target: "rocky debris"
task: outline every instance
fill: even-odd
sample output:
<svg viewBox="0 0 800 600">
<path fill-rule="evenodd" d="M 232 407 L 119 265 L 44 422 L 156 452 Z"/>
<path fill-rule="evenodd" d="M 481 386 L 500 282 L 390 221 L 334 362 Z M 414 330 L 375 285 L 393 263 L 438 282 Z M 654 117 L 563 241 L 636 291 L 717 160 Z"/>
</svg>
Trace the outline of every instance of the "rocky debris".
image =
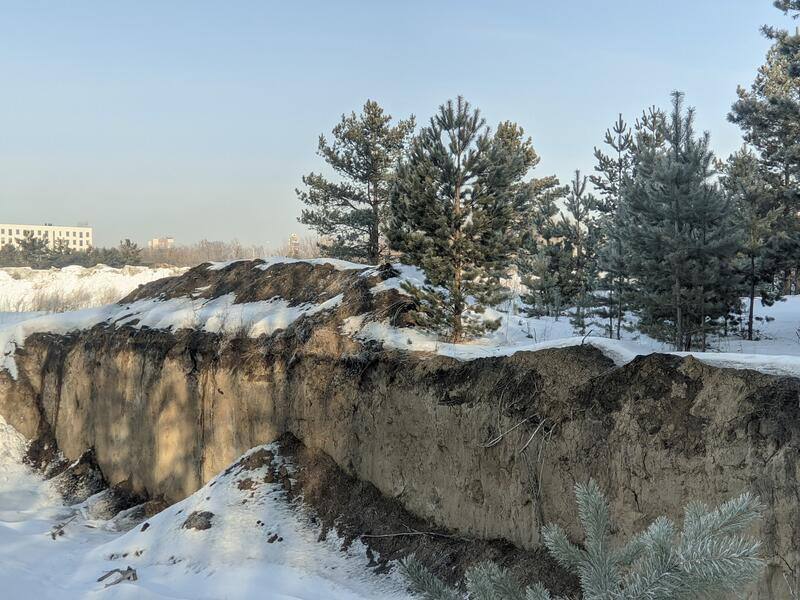
<svg viewBox="0 0 800 600">
<path fill-rule="evenodd" d="M 128 509 L 143 505 L 149 500 L 146 496 L 135 491 L 127 479 L 106 489 L 102 495 L 88 507 L 88 513 L 91 518 L 105 520 L 109 520 L 124 511 L 128 512 Z"/>
<path fill-rule="evenodd" d="M 91 449 L 84 452 L 80 457 L 52 479 L 55 486 L 64 499 L 65 504 L 70 505 L 77 504 L 106 489 L 107 483 L 96 461 L 94 453 Z"/>
<path fill-rule="evenodd" d="M 210 529 L 212 525 L 212 519 L 214 515 L 212 512 L 206 511 L 193 511 L 187 518 L 182 525 L 182 529 L 195 529 L 200 531 Z"/>
</svg>

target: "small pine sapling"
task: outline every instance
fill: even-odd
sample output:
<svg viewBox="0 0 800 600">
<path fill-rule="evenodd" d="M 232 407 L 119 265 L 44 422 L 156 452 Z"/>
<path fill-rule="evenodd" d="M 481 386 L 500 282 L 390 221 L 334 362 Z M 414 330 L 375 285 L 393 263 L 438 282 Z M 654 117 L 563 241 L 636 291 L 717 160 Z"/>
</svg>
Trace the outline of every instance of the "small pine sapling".
<svg viewBox="0 0 800 600">
<path fill-rule="evenodd" d="M 727 594 L 738 594 L 758 577 L 764 565 L 759 555 L 760 542 L 743 534 L 760 515 L 763 508 L 756 496 L 746 493 L 713 509 L 699 502 L 692 502 L 685 508 L 683 528 L 679 530 L 671 520 L 665 517 L 657 518 L 648 529 L 620 547 L 611 542 L 612 522 L 608 503 L 596 482 L 576 485 L 576 495 L 580 520 L 585 532 L 583 547 L 572 544 L 561 527 L 551 524 L 542 529 L 544 545 L 561 566 L 579 577 L 583 600 L 686 600 L 723 597 Z M 465 595 L 455 591 L 433 575 L 412 556 L 400 564 L 415 593 L 426 600 L 454 600 L 466 597 L 470 600 L 560 600 L 538 583 L 524 589 L 506 570 L 486 562 L 468 570 L 464 578 Z"/>
</svg>

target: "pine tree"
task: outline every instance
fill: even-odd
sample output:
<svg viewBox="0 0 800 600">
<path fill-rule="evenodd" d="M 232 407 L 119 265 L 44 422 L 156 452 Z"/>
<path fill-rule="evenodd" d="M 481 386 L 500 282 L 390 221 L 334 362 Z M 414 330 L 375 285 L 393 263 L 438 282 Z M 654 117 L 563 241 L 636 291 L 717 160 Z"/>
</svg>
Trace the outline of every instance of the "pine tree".
<svg viewBox="0 0 800 600">
<path fill-rule="evenodd" d="M 777 46 L 781 54 L 788 59 L 789 65 L 788 72 L 794 77 L 800 77 L 800 29 L 797 29 L 794 35 L 785 30 L 768 26 L 763 26 L 762 31 L 766 37 L 776 40 Z M 773 4 L 786 15 L 790 15 L 794 19 L 800 18 L 800 0 L 774 0 Z"/>
<path fill-rule="evenodd" d="M 598 207 L 602 214 L 598 225 L 600 236 L 598 254 L 599 268 L 606 274 L 601 283 L 607 294 L 602 307 L 598 310 L 597 315 L 608 322 L 606 329 L 609 338 L 621 339 L 621 329 L 626 308 L 627 268 L 618 231 L 618 211 L 623 183 L 632 175 L 633 161 L 634 136 L 620 113 L 612 128 L 606 130 L 604 142 L 611 150 L 611 155 L 606 154 L 599 148 L 594 148 L 594 155 L 597 162 L 595 168 L 596 174 L 590 176 L 590 180 L 599 192 L 602 199 Z"/>
<path fill-rule="evenodd" d="M 562 274 L 567 271 L 563 266 L 566 256 L 560 230 L 560 213 L 557 203 L 566 196 L 568 187 L 560 185 L 559 180 L 554 176 L 531 180 L 530 189 L 530 202 L 522 217 L 522 229 L 520 237 L 520 246 L 516 263 L 521 277 L 521 281 L 528 291 L 521 299 L 527 305 L 529 314 L 537 316 L 552 316 L 558 319 L 563 303 L 563 285 Z"/>
<path fill-rule="evenodd" d="M 23 238 L 17 238 L 17 244 L 20 255 L 25 264 L 35 269 L 47 268 L 49 265 L 49 261 L 51 254 L 48 243 L 44 238 L 36 236 L 33 231 L 25 231 Z"/>
<path fill-rule="evenodd" d="M 636 151 L 634 174 L 623 190 L 623 201 L 620 207 L 620 234 L 630 265 L 630 276 L 635 281 L 634 300 L 640 316 L 639 328 L 657 338 L 672 341 L 677 350 L 691 350 L 695 342 L 705 351 L 707 333 L 715 328 L 738 302 L 734 281 L 733 258 L 737 249 L 737 240 L 727 200 L 712 180 L 714 174 L 708 134 L 696 138 L 693 128 L 694 109 L 684 111 L 682 93 L 674 92 L 672 111 L 663 130 L 664 148 L 647 140 Z"/>
<path fill-rule="evenodd" d="M 596 213 L 598 206 L 597 199 L 591 194 L 586 192 L 588 178 L 581 175 L 580 171 L 576 170 L 565 201 L 565 208 L 559 225 L 559 229 L 568 261 L 568 268 L 565 279 L 564 292 L 569 302 L 575 306 L 571 322 L 581 335 L 586 334 L 587 317 L 593 302 L 592 294 L 596 278 L 595 250 L 597 233 L 596 228 Z"/>
<path fill-rule="evenodd" d="M 321 174 L 312 173 L 302 178 L 305 189 L 296 191 L 299 198 L 308 208 L 302 211 L 299 221 L 311 227 L 321 236 L 320 249 L 328 256 L 377 264 L 384 256 L 386 249 L 381 233 L 386 221 L 386 209 L 394 168 L 406 146 L 415 126 L 414 116 L 391 125 L 392 118 L 375 102 L 370 100 L 365 103 L 361 114 L 343 115 L 339 124 L 333 128 L 331 143 L 322 134 L 319 139 L 318 153 L 341 179 L 336 182 L 330 181 Z"/>
<path fill-rule="evenodd" d="M 387 232 L 392 248 L 400 253 L 403 261 L 419 266 L 426 272 L 427 282 L 422 288 L 407 287 L 417 302 L 417 325 L 444 335 L 455 343 L 498 326 L 500 322 L 490 322 L 479 318 L 486 306 L 498 303 L 503 298 L 499 278 L 505 276 L 518 246 L 519 206 L 524 205 L 522 180 L 532 165 L 532 155 L 510 126 L 501 126 L 493 136 L 479 113 L 460 97 L 454 102 L 449 100 L 412 141 L 408 157 L 399 168 L 391 199 L 391 222 Z"/>
<path fill-rule="evenodd" d="M 740 593 L 757 578 L 765 565 L 759 555 L 761 543 L 743 534 L 764 509 L 758 498 L 746 493 L 713 509 L 695 501 L 685 508 L 682 530 L 666 517 L 657 518 L 647 530 L 620 547 L 614 545 L 611 534 L 613 526 L 608 503 L 595 481 L 575 486 L 580 521 L 586 534 L 583 548 L 573 545 L 559 526 L 551 524 L 542 529 L 544 545 L 561 566 L 579 576 L 583 600 L 694 600 L 698 598 L 718 598 Z M 491 563 L 485 563 L 470 569 L 465 576 L 466 597 L 470 600 L 557 600 L 539 582 L 525 589 L 506 571 Z M 427 600 L 456 600 L 464 597 L 452 590 L 411 557 L 400 564 L 415 593 Z"/>
<path fill-rule="evenodd" d="M 120 262 L 124 265 L 137 265 L 141 264 L 141 250 L 136 243 L 133 242 L 129 239 L 125 239 L 120 242 L 118 249 L 120 257 Z"/>
<path fill-rule="evenodd" d="M 765 26 L 761 31 L 774 42 L 750 89 L 737 88 L 738 99 L 733 105 L 728 119 L 742 128 L 745 141 L 755 149 L 760 162 L 760 170 L 774 195 L 773 206 L 781 210 L 781 217 L 775 225 L 783 233 L 772 248 L 772 260 L 782 271 L 783 293 L 790 293 L 792 286 L 797 291 L 797 269 L 800 262 L 800 174 L 800 36 L 790 35 L 787 31 Z M 796 13 L 798 9 L 795 0 L 780 0 L 774 4 L 785 13 Z"/>
<path fill-rule="evenodd" d="M 774 255 L 773 248 L 780 245 L 781 230 L 777 225 L 781 218 L 781 210 L 772 203 L 774 195 L 767 184 L 761 176 L 759 161 L 752 151 L 742 147 L 740 151 L 730 156 L 725 166 L 722 185 L 731 200 L 736 221 L 742 236 L 740 252 L 743 263 L 740 268 L 748 300 L 748 313 L 746 337 L 749 341 L 753 339 L 754 310 L 755 298 L 759 295 L 763 305 L 771 305 L 780 297 L 779 290 L 773 285 L 777 268 L 772 259 Z"/>
</svg>

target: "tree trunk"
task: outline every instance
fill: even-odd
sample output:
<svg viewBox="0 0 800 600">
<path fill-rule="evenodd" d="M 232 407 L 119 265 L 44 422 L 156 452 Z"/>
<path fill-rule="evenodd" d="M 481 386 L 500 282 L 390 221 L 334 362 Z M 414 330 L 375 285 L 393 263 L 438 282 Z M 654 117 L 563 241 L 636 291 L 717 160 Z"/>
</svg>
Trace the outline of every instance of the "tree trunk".
<svg viewBox="0 0 800 600">
<path fill-rule="evenodd" d="M 623 287 L 622 278 L 618 278 L 617 305 L 616 339 L 619 340 L 621 339 L 621 324 L 623 320 L 624 316 L 622 299 L 623 295 Z"/>
<path fill-rule="evenodd" d="M 373 222 L 370 229 L 369 252 L 368 261 L 372 264 L 378 264 L 380 261 L 380 219 L 379 202 L 377 190 L 377 184 L 373 184 L 372 191 L 370 195 L 368 183 L 368 195 L 371 199 L 372 210 L 373 214 Z"/>
<path fill-rule="evenodd" d="M 754 305 L 755 293 L 755 258 L 752 254 L 750 260 L 750 279 L 749 302 L 748 324 L 747 335 L 747 340 L 752 342 L 753 338 Z"/>
<path fill-rule="evenodd" d="M 461 176 L 460 170 L 461 166 L 461 158 L 459 154 L 457 162 L 459 172 L 457 176 L 454 192 L 454 204 L 453 208 L 455 225 L 454 238 L 454 280 L 452 294 L 453 309 L 452 324 L 452 342 L 457 343 L 461 342 L 463 337 L 463 328 L 461 315 L 464 310 L 462 292 L 462 262 L 460 242 L 461 234 L 461 205 L 460 198 Z"/>
</svg>

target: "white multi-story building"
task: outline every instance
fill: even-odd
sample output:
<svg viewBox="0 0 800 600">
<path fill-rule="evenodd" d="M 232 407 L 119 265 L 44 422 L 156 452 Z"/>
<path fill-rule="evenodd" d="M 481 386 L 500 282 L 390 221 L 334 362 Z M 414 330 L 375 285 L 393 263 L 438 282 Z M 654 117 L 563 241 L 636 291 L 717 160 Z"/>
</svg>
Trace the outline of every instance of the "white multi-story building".
<svg viewBox="0 0 800 600">
<path fill-rule="evenodd" d="M 174 238 L 170 237 L 164 237 L 162 238 L 154 238 L 148 241 L 148 248 L 154 250 L 170 249 L 174 247 Z"/>
<path fill-rule="evenodd" d="M 74 251 L 84 251 L 93 246 L 93 228 L 86 226 L 55 226 L 51 224 L 38 225 L 22 224 L 6 224 L 0 223 L 0 247 L 7 245 L 18 246 L 18 240 L 24 239 L 28 235 L 45 240 L 50 248 L 55 248 L 59 246 L 68 248 Z"/>
</svg>

